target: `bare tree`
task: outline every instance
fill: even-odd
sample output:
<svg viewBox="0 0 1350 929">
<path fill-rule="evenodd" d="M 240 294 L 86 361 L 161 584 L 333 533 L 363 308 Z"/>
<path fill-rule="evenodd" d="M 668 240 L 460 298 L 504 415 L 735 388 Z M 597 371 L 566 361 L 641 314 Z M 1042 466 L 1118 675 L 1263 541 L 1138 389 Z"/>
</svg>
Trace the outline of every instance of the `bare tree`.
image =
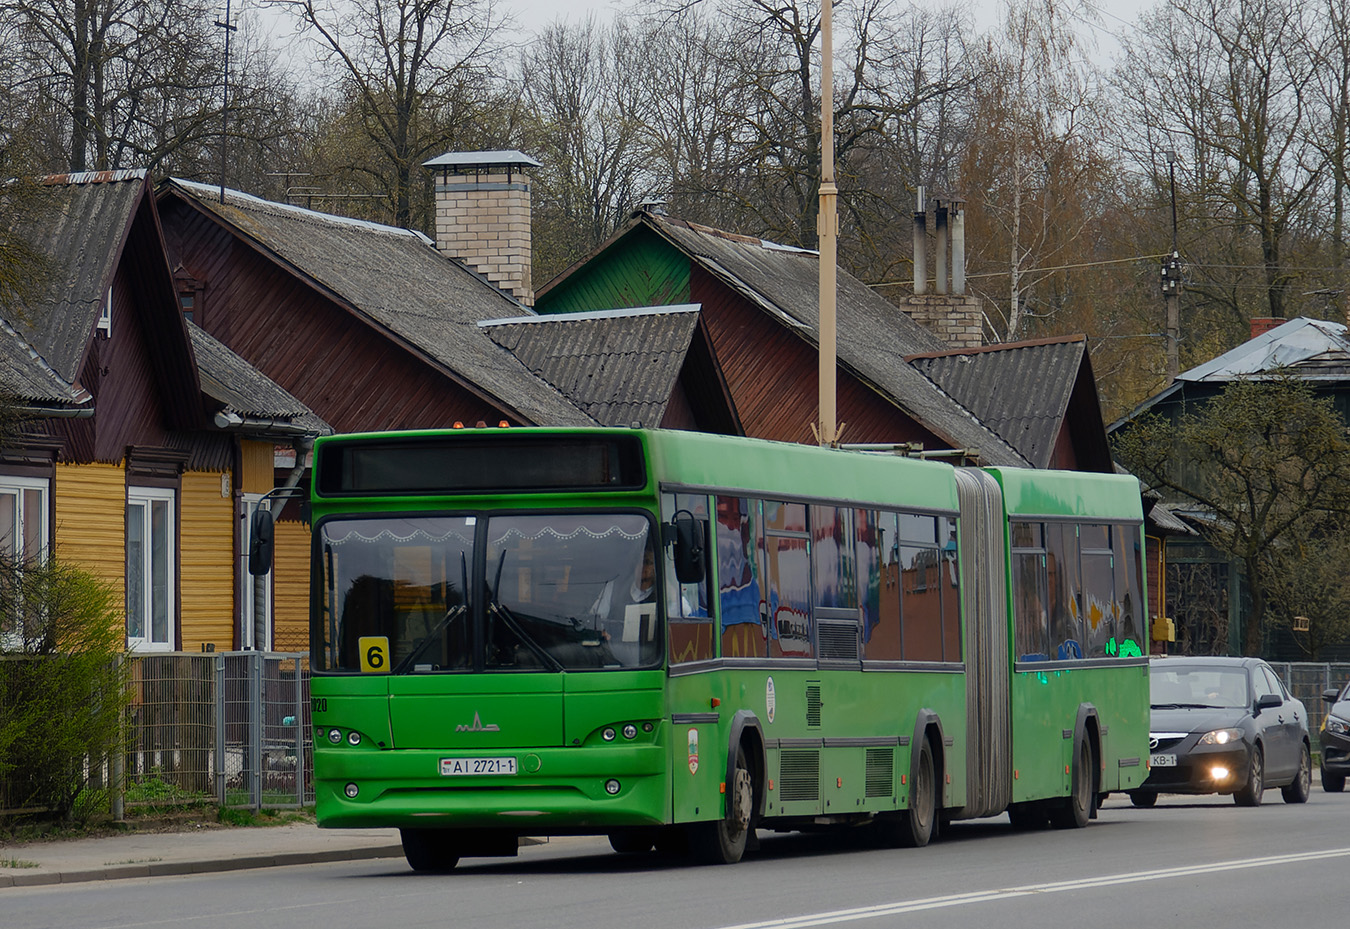
<svg viewBox="0 0 1350 929">
<path fill-rule="evenodd" d="M 38 169 L 75 171 L 156 166 L 182 147 L 197 144 L 217 127 L 221 62 L 207 5 L 199 0 L 0 0 L 0 19 L 11 22 L 22 71 L 17 83 L 22 103 L 36 121 L 47 120 L 46 135 L 54 145 L 49 160 Z"/>
<path fill-rule="evenodd" d="M 1210 242 L 1208 261 L 1192 261 L 1191 294 L 1227 308 L 1239 326 L 1252 314 L 1283 318 L 1288 310 L 1291 284 L 1298 275 L 1288 259 L 1291 231 L 1317 191 L 1325 167 L 1309 132 L 1315 78 L 1319 65 L 1307 42 L 1310 31 L 1304 0 L 1169 0 L 1143 19 L 1133 38 L 1126 40 L 1125 64 L 1118 76 L 1125 126 L 1140 126 L 1155 140 L 1179 151 L 1180 180 L 1188 195 L 1187 234 L 1199 243 Z"/>
<path fill-rule="evenodd" d="M 289 11 L 318 42 L 338 109 L 351 118 L 347 126 L 361 138 L 357 156 L 341 164 L 388 204 L 393 222 L 406 227 L 413 221 L 414 189 L 422 161 L 451 145 L 482 107 L 496 101 L 488 91 L 490 62 L 502 51 L 499 42 L 502 23 L 488 0 L 273 0 L 270 5 Z"/>
<path fill-rule="evenodd" d="M 576 24 L 557 22 L 544 29 L 522 55 L 520 75 L 524 104 L 533 122 L 533 151 L 543 164 L 534 183 L 537 261 L 546 278 L 604 240 L 636 205 L 646 162 L 639 145 L 646 123 L 646 95 L 627 63 L 639 59 L 638 37 L 620 20 L 603 27 L 590 18 Z"/>
</svg>

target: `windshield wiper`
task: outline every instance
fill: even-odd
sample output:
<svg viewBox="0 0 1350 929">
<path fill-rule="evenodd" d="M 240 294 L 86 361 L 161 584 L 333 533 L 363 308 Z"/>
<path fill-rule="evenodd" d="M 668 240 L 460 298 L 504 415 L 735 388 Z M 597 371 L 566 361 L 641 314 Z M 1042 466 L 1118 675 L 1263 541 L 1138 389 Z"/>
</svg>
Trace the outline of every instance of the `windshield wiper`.
<svg viewBox="0 0 1350 929">
<path fill-rule="evenodd" d="M 463 603 L 450 608 L 426 637 L 420 641 L 412 651 L 392 670 L 392 674 L 401 674 L 414 665 L 417 658 L 421 656 L 433 642 L 438 642 L 441 636 L 451 623 L 466 612 L 466 607 Z"/>
<path fill-rule="evenodd" d="M 495 598 L 489 605 L 489 612 L 495 613 L 512 632 L 547 666 L 556 672 L 564 671 L 564 666 L 542 646 L 528 634 L 505 605 L 495 602 Z"/>
<path fill-rule="evenodd" d="M 1151 709 L 1181 709 L 1204 708 L 1221 708 L 1210 704 L 1190 703 L 1168 703 L 1164 704 L 1152 704 Z"/>
<path fill-rule="evenodd" d="M 490 591 L 488 609 L 490 613 L 495 613 L 512 632 L 547 666 L 556 672 L 561 672 L 565 669 L 562 664 L 526 632 L 508 608 L 498 600 L 502 572 L 508 551 L 503 548 L 495 574 L 494 583 Z"/>
<path fill-rule="evenodd" d="M 431 643 L 438 641 L 440 637 L 453 621 L 467 612 L 467 603 L 462 603 L 449 608 L 430 633 L 415 646 L 413 650 L 392 670 L 390 674 L 401 674 L 414 665 L 417 658 L 421 656 Z M 468 589 L 467 578 L 467 566 L 465 556 L 461 551 L 461 565 L 462 589 L 467 593 Z M 445 599 L 449 598 L 448 590 Z"/>
</svg>

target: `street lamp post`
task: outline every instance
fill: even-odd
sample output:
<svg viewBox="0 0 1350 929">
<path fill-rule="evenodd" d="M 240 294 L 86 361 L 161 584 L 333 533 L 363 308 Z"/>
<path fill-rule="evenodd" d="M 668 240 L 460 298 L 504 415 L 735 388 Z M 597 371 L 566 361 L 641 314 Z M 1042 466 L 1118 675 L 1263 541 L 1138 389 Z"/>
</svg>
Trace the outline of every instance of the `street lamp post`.
<svg viewBox="0 0 1350 929">
<path fill-rule="evenodd" d="M 1174 150 L 1169 149 L 1164 153 L 1168 164 L 1171 202 L 1172 240 L 1171 252 L 1162 265 L 1161 280 L 1166 306 L 1166 359 L 1168 384 L 1174 382 L 1179 374 L 1179 317 L 1180 263 L 1177 239 L 1177 222 L 1175 180 L 1175 168 L 1176 154 Z"/>
</svg>

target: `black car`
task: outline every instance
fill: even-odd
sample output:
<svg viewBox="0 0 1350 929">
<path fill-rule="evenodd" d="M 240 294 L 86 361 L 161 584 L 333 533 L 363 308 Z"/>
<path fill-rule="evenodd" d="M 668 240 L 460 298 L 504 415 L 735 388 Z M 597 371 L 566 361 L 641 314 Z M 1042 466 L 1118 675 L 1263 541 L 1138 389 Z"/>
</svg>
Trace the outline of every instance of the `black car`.
<svg viewBox="0 0 1350 929">
<path fill-rule="evenodd" d="M 1129 793 L 1134 806 L 1153 806 L 1159 793 L 1204 794 L 1231 794 L 1240 806 L 1260 805 L 1265 788 L 1279 786 L 1287 803 L 1305 803 L 1311 787 L 1311 758 L 1306 709 L 1302 702 L 1291 696 L 1271 667 L 1260 659 L 1225 657 L 1169 657 L 1150 660 L 1151 721 L 1150 726 L 1150 773 L 1140 788 Z"/>
<path fill-rule="evenodd" d="M 1324 692 L 1323 698 L 1329 705 L 1320 733 L 1321 759 L 1321 779 L 1324 790 L 1328 792 L 1343 792 L 1346 776 L 1350 771 L 1350 682 L 1342 689 L 1330 688 Z"/>
</svg>

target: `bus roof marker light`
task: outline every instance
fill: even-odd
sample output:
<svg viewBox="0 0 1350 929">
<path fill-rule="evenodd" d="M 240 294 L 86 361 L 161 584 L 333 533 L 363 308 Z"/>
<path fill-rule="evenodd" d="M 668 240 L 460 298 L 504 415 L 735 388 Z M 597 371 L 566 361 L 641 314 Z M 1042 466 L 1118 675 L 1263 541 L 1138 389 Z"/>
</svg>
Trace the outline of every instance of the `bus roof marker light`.
<svg viewBox="0 0 1350 929">
<path fill-rule="evenodd" d="M 509 422 L 504 419 L 499 421 L 498 426 L 502 428 L 509 428 Z"/>
</svg>

